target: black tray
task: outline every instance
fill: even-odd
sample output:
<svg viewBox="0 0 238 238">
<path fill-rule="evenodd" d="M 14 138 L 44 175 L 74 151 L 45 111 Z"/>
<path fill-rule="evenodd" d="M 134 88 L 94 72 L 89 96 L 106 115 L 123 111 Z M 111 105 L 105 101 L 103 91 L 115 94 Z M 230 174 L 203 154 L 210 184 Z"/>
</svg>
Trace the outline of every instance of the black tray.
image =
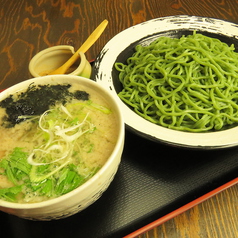
<svg viewBox="0 0 238 238">
<path fill-rule="evenodd" d="M 202 151 L 181 149 L 152 142 L 126 131 L 126 142 L 121 164 L 114 180 L 102 197 L 95 203 L 82 212 L 65 219 L 53 221 L 32 221 L 26 220 L 0 212 L 0 223 L 1 225 L 0 234 L 7 234 L 6 237 L 11 238 L 33 238 L 40 238 L 44 237 L 57 238 L 67 237 L 74 238 L 107 238 L 111 237 L 115 238 L 124 236 L 169 213 L 228 182 L 237 177 L 238 171 L 238 147 L 212 151 Z"/>
</svg>

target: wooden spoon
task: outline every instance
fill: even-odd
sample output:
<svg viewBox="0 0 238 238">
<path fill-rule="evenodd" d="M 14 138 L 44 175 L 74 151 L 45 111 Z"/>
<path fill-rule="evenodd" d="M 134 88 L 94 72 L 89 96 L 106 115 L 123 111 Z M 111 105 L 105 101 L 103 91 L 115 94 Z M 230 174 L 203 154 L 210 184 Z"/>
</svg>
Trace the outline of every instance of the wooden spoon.
<svg viewBox="0 0 238 238">
<path fill-rule="evenodd" d="M 108 23 L 108 21 L 106 20 L 104 20 L 91 34 L 83 44 L 73 55 L 70 59 L 65 62 L 62 66 L 55 70 L 49 73 L 49 75 L 60 74 L 64 74 L 68 69 L 70 67 L 74 64 L 79 57 L 79 52 L 81 52 L 85 53 L 97 40 L 103 32 L 105 29 Z"/>
</svg>

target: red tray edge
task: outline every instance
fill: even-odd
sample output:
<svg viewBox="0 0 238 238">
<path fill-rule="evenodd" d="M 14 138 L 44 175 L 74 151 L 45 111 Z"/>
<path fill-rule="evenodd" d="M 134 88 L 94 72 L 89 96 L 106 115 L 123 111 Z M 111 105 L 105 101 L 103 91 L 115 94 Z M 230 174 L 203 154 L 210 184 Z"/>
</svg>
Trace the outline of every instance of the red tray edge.
<svg viewBox="0 0 238 238">
<path fill-rule="evenodd" d="M 238 184 L 238 177 L 217 188 L 194 200 L 179 208 L 154 221 L 135 231 L 123 237 L 124 238 L 133 238 L 142 234 L 162 224 L 167 221 L 184 212 L 212 197 L 234 185 Z"/>
</svg>

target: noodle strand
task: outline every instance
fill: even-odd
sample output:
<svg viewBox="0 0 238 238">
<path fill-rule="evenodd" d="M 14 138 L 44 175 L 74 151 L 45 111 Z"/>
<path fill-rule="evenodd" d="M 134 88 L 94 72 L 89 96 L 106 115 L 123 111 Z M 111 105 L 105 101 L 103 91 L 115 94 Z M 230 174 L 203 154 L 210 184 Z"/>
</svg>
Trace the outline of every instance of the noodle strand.
<svg viewBox="0 0 238 238">
<path fill-rule="evenodd" d="M 172 129 L 193 132 L 203 132 L 213 130 L 220 130 L 235 124 L 238 122 L 238 53 L 236 53 L 233 45 L 229 46 L 217 39 L 211 38 L 195 32 L 191 35 L 183 36 L 179 39 L 175 39 L 167 37 L 161 37 L 156 40 L 147 46 L 136 45 L 134 54 L 128 58 L 126 64 L 116 62 L 115 67 L 119 72 L 119 79 L 123 86 L 123 90 L 118 94 L 121 99 L 132 108 L 138 114 L 150 122 Z"/>
</svg>

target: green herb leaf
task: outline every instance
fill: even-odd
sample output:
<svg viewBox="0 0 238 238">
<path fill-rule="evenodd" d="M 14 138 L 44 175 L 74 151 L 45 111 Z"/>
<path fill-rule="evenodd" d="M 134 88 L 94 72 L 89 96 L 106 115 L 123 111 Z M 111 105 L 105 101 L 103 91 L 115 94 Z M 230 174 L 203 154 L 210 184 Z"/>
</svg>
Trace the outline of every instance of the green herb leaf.
<svg viewBox="0 0 238 238">
<path fill-rule="evenodd" d="M 1 160 L 0 164 L 0 168 L 2 168 L 5 170 L 5 174 L 11 182 L 12 182 L 16 185 L 18 185 L 18 182 L 24 179 L 29 174 L 31 167 L 31 165 L 27 163 L 27 161 L 28 153 L 25 152 L 21 149 L 23 148 L 16 147 L 9 156 Z"/>
<path fill-rule="evenodd" d="M 22 188 L 22 186 L 17 186 L 13 187 L 0 189 L 0 199 L 1 199 L 13 202 L 16 201 L 16 196 L 21 192 Z"/>
<path fill-rule="evenodd" d="M 71 165 L 71 169 L 68 167 L 63 170 L 59 180 L 58 181 L 56 185 L 56 192 L 58 195 L 62 195 L 67 193 L 71 191 L 80 185 L 85 181 L 85 178 L 82 176 L 81 176 L 76 172 L 72 170 L 72 166 Z"/>
</svg>

